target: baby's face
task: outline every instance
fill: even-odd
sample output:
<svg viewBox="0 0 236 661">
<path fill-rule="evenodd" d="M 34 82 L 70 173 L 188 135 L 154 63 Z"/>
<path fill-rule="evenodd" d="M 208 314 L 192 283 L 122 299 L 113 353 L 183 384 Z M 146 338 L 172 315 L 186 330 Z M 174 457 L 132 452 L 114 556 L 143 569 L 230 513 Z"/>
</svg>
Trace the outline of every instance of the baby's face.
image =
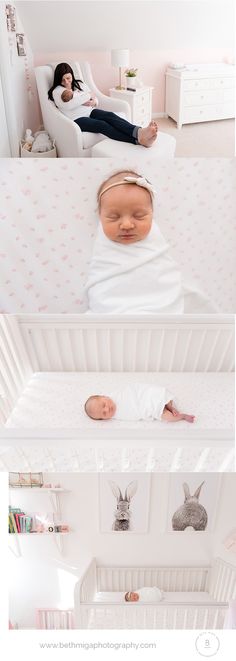
<svg viewBox="0 0 236 661">
<path fill-rule="evenodd" d="M 138 601 L 139 599 L 139 594 L 136 592 L 132 592 L 131 590 L 129 597 L 129 601 Z"/>
<path fill-rule="evenodd" d="M 104 233 L 110 240 L 124 244 L 128 244 L 143 240 L 147 236 L 151 229 L 153 212 L 151 199 L 148 191 L 136 184 L 124 184 L 110 189 L 102 195 L 101 200 L 100 217 Z"/>
<path fill-rule="evenodd" d="M 109 419 L 113 417 L 115 413 L 116 409 L 116 405 L 111 398 L 110 398 L 106 396 L 99 396 L 99 397 L 94 398 L 90 405 L 90 414 L 94 418 L 99 420 L 100 419 Z"/>
</svg>

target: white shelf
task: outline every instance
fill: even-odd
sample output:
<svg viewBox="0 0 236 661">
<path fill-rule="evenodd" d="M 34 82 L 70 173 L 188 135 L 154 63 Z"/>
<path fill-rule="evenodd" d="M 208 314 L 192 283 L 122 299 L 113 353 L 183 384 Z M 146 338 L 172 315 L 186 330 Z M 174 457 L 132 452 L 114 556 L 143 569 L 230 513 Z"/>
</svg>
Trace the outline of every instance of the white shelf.
<svg viewBox="0 0 236 661">
<path fill-rule="evenodd" d="M 51 502 L 53 509 L 53 517 L 56 515 L 60 521 L 61 519 L 60 494 L 69 493 L 69 490 L 65 489 L 61 487 L 48 487 L 16 486 L 18 487 L 9 486 L 9 492 L 17 492 L 17 498 L 19 495 L 19 491 L 28 492 L 31 498 L 33 492 L 41 495 L 43 493 L 47 494 Z M 15 551 L 12 549 L 15 554 L 19 557 L 21 556 L 20 539 L 22 537 L 30 537 L 41 537 L 45 535 L 53 537 L 54 541 L 55 542 L 60 553 L 63 554 L 64 550 L 62 537 L 71 533 L 70 529 L 68 532 L 52 532 L 48 531 L 42 532 L 14 532 L 8 533 L 10 539 L 14 539 L 14 543 L 13 548 L 15 547 Z"/>
<path fill-rule="evenodd" d="M 72 530 L 68 530 L 68 532 L 25 532 L 10 532 L 7 534 L 11 536 L 9 537 L 15 536 L 13 535 L 19 536 L 23 535 L 27 535 L 27 537 L 43 537 L 43 535 L 69 535 L 71 531 Z"/>
<path fill-rule="evenodd" d="M 70 493 L 70 491 L 62 488 L 49 488 L 39 487 L 35 487 L 27 486 L 29 487 L 23 486 L 15 487 L 9 486 L 9 491 L 19 492 L 23 491 L 27 491 L 31 493 L 33 492 L 42 493 L 66 493 Z"/>
</svg>

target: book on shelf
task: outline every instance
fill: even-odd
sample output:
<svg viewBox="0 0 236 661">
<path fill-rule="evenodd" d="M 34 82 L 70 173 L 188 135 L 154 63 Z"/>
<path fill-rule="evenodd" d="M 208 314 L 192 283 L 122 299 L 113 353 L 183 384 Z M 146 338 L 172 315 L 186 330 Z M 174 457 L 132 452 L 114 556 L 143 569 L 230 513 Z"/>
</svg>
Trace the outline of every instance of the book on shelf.
<svg viewBox="0 0 236 661">
<path fill-rule="evenodd" d="M 57 515 L 47 514 L 42 514 L 33 512 L 23 512 L 20 508 L 16 508 L 9 506 L 8 527 L 9 533 L 21 534 L 30 533 L 32 534 L 69 532 L 69 525 L 55 521 Z"/>
</svg>

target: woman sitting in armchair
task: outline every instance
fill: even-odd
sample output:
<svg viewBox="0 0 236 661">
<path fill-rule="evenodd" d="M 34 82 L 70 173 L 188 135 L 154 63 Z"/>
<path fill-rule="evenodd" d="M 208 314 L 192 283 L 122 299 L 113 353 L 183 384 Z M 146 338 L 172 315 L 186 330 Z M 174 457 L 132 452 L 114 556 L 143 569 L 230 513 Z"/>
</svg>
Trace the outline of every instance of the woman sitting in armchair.
<svg viewBox="0 0 236 661">
<path fill-rule="evenodd" d="M 78 124 L 82 132 L 100 133 L 114 140 L 137 144 L 147 147 L 151 147 L 157 137 L 158 127 L 156 122 L 152 121 L 144 128 L 134 125 L 112 112 L 105 111 L 98 108 L 98 102 L 95 96 L 92 95 L 88 86 L 81 80 L 75 79 L 73 71 L 69 64 L 65 63 L 60 63 L 55 68 L 53 84 L 48 93 L 49 99 L 53 101 L 59 110 L 69 118 Z"/>
</svg>

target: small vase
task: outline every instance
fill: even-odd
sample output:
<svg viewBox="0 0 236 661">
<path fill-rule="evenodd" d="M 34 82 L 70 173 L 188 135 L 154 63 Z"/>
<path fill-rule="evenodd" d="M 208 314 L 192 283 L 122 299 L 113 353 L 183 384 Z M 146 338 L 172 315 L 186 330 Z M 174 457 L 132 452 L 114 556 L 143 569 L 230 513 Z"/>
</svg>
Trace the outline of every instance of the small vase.
<svg viewBox="0 0 236 661">
<path fill-rule="evenodd" d="M 126 88 L 130 88 L 136 90 L 136 85 L 137 77 L 135 76 L 126 76 Z"/>
</svg>

